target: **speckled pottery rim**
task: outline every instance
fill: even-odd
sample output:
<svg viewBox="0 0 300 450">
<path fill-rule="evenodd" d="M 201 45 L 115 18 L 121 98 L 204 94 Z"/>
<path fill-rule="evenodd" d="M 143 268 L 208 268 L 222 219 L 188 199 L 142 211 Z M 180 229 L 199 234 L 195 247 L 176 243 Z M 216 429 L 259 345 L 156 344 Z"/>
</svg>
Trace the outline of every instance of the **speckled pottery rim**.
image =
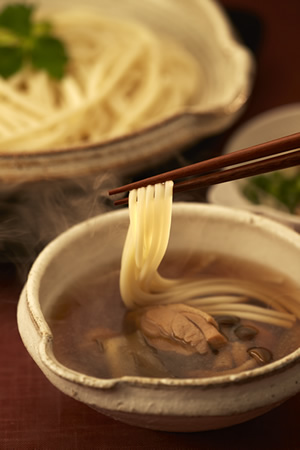
<svg viewBox="0 0 300 450">
<path fill-rule="evenodd" d="M 77 244 L 86 242 L 87 238 L 94 242 L 93 248 L 97 247 L 97 238 L 106 230 L 105 240 L 112 240 L 111 229 L 124 236 L 128 225 L 128 213 L 126 209 L 105 214 L 77 225 L 50 243 L 35 261 L 21 296 L 18 309 L 18 325 L 22 339 L 30 354 L 50 381 L 63 392 L 116 419 L 152 428 L 165 430 L 194 431 L 231 425 L 258 415 L 281 403 L 300 391 L 300 348 L 287 356 L 266 366 L 236 374 L 198 379 L 157 379 L 129 376 L 107 380 L 88 376 L 69 369 L 57 361 L 53 353 L 52 344 L 53 337 L 43 314 L 40 302 L 47 301 L 47 291 L 53 288 L 51 278 L 56 271 L 55 264 L 78 248 L 81 257 L 85 258 Z M 252 248 L 254 236 L 266 243 L 269 239 L 275 246 L 284 248 L 288 259 L 293 255 L 294 262 L 300 259 L 300 236 L 295 232 L 280 224 L 245 211 L 235 211 L 225 207 L 188 203 L 174 203 L 172 228 L 178 241 L 178 233 L 184 224 L 188 230 L 204 222 L 204 230 L 215 226 L 226 229 L 238 239 L 246 232 L 250 243 L 245 242 L 246 249 Z M 226 418 L 225 425 L 215 421 L 217 417 Z M 186 422 L 189 418 L 198 419 L 191 426 Z M 66 278 L 66 272 L 62 269 L 59 277 Z M 231 243 L 229 237 L 223 245 L 228 247 Z M 182 417 L 184 425 L 178 425 L 179 417 Z M 297 279 L 296 268 L 292 276 Z M 218 236 L 216 245 L 222 242 Z M 207 418 L 211 419 L 212 423 L 207 424 Z M 91 258 L 95 261 L 95 255 Z"/>
</svg>

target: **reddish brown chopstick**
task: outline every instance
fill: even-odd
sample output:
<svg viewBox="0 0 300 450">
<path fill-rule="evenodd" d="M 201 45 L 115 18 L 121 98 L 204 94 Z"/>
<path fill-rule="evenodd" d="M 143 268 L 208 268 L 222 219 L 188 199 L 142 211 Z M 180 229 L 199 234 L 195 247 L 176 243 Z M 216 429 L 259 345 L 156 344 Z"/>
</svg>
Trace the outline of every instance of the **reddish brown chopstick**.
<svg viewBox="0 0 300 450">
<path fill-rule="evenodd" d="M 180 192 L 184 191 L 235 180 L 294 166 L 300 165 L 300 132 L 250 147 L 229 154 L 223 155 L 204 161 L 164 173 L 122 186 L 113 190 L 109 191 L 110 195 L 128 191 L 152 184 L 194 176 L 194 178 L 175 183 L 174 186 L 174 192 Z M 124 198 L 115 202 L 116 205 L 127 203 L 128 199 Z M 230 167 L 237 164 L 240 166 L 234 167 Z"/>
</svg>

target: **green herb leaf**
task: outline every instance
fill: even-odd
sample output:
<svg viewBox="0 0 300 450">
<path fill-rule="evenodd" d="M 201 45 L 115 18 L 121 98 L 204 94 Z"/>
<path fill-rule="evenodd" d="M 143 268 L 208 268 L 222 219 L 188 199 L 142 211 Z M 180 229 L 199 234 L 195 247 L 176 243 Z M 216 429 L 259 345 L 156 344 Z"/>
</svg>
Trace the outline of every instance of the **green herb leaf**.
<svg viewBox="0 0 300 450">
<path fill-rule="evenodd" d="M 33 67 L 39 70 L 44 70 L 54 79 L 61 79 L 64 75 L 68 58 L 68 54 L 63 42 L 52 34 L 52 25 L 47 21 L 33 21 L 34 6 L 20 3 L 6 6 L 0 12 L 0 76 L 7 78 L 19 71 L 25 63 L 31 63 Z"/>
<path fill-rule="evenodd" d="M 12 31 L 17 35 L 22 36 L 26 36 L 30 35 L 32 23 L 31 19 L 34 9 L 33 5 L 17 4 L 13 5 L 8 5 L 4 8 L 0 14 L 0 27 L 8 29 Z"/>
<path fill-rule="evenodd" d="M 37 37 L 41 36 L 50 35 L 50 34 L 52 30 L 52 26 L 50 22 L 46 21 L 41 21 L 33 24 L 32 32 L 33 36 Z"/>
<path fill-rule="evenodd" d="M 32 50 L 31 57 L 33 66 L 39 69 L 43 69 L 47 71 L 53 78 L 60 79 L 63 77 L 66 63 L 67 63 L 68 59 L 65 49 L 61 42 L 57 39 L 50 36 L 40 37 L 41 38 L 36 39 L 35 44 Z"/>
<path fill-rule="evenodd" d="M 0 47 L 0 72 L 3 78 L 8 78 L 15 73 L 21 69 L 23 62 L 23 54 L 19 47 L 6 46 L 8 47 L 2 46 L 4 47 Z"/>
<path fill-rule="evenodd" d="M 300 203 L 300 172 L 296 172 L 295 174 L 287 175 L 279 171 L 275 171 L 275 172 L 250 178 L 247 183 L 243 187 L 242 192 L 249 201 L 255 204 L 259 204 L 264 203 L 265 198 L 265 194 L 273 198 L 277 203 L 277 205 L 283 205 L 291 213 L 297 213 Z"/>
</svg>

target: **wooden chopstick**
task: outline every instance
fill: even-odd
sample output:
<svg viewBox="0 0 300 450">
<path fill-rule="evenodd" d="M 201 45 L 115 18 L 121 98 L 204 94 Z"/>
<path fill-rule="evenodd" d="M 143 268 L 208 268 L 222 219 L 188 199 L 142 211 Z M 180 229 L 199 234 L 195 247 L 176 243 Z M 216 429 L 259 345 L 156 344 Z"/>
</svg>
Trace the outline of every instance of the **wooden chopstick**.
<svg viewBox="0 0 300 450">
<path fill-rule="evenodd" d="M 300 132 L 287 136 L 223 155 L 170 171 L 113 189 L 109 191 L 109 195 L 112 195 L 152 184 L 194 176 L 189 180 L 185 180 L 174 184 L 174 192 L 181 192 L 211 185 L 235 180 L 294 166 L 300 165 Z M 128 198 L 115 201 L 115 205 L 127 204 Z M 236 168 L 230 166 L 238 165 Z"/>
</svg>

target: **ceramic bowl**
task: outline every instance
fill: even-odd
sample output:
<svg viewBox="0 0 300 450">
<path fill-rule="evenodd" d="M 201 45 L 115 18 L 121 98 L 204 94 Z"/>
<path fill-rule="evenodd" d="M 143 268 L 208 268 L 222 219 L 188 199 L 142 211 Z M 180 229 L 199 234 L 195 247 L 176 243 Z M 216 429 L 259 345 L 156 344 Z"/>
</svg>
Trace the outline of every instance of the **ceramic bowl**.
<svg viewBox="0 0 300 450">
<path fill-rule="evenodd" d="M 250 120 L 237 130 L 228 142 L 223 153 L 228 153 L 290 134 L 299 132 L 300 116 L 300 103 L 281 106 L 264 112 Z M 247 200 L 241 191 L 243 180 L 232 181 L 211 187 L 208 193 L 208 200 L 212 203 L 227 206 L 240 208 L 252 211 L 266 216 L 285 224 L 299 232 L 300 230 L 300 217 L 297 215 L 293 215 L 270 206 L 266 204 L 256 205 Z"/>
<path fill-rule="evenodd" d="M 101 215 L 75 226 L 51 242 L 35 261 L 21 296 L 18 308 L 18 326 L 23 341 L 29 353 L 51 383 L 64 393 L 115 419 L 137 426 L 160 430 L 188 432 L 220 428 L 243 422 L 269 411 L 300 391 L 299 376 L 300 348 L 283 358 L 262 367 L 235 374 L 198 379 L 150 378 L 131 376 L 109 379 L 96 378 L 67 368 L 57 360 L 53 350 L 53 336 L 47 320 L 61 293 L 77 279 L 93 270 L 96 264 L 104 269 L 120 259 L 123 245 L 128 226 L 128 213 L 126 209 Z M 218 206 L 187 203 L 178 203 L 174 205 L 172 227 L 169 248 L 175 250 L 215 251 L 244 258 L 254 262 L 264 262 L 265 266 L 287 274 L 300 288 L 299 271 L 300 247 L 300 236 L 288 228 L 268 219 L 251 213 Z"/>
<path fill-rule="evenodd" d="M 74 148 L 49 149 L 48 151 L 0 151 L 0 181 L 5 182 L 13 182 L 81 176 L 107 171 L 113 171 L 118 174 L 133 174 L 142 169 L 156 165 L 195 141 L 223 130 L 230 126 L 242 112 L 251 92 L 255 67 L 253 57 L 249 50 L 240 43 L 228 18 L 224 11 L 215 0 L 191 0 L 187 2 L 182 0 L 146 0 L 142 2 L 138 0 L 85 0 L 84 7 L 92 7 L 103 13 L 115 16 L 133 17 L 151 27 L 179 40 L 201 61 L 204 71 L 204 94 L 197 105 L 177 112 L 144 129 L 112 139 Z M 66 8 L 69 4 L 72 8 L 83 1 L 76 0 L 60 2 L 59 0 L 37 0 L 37 4 L 52 7 L 57 5 Z"/>
</svg>

